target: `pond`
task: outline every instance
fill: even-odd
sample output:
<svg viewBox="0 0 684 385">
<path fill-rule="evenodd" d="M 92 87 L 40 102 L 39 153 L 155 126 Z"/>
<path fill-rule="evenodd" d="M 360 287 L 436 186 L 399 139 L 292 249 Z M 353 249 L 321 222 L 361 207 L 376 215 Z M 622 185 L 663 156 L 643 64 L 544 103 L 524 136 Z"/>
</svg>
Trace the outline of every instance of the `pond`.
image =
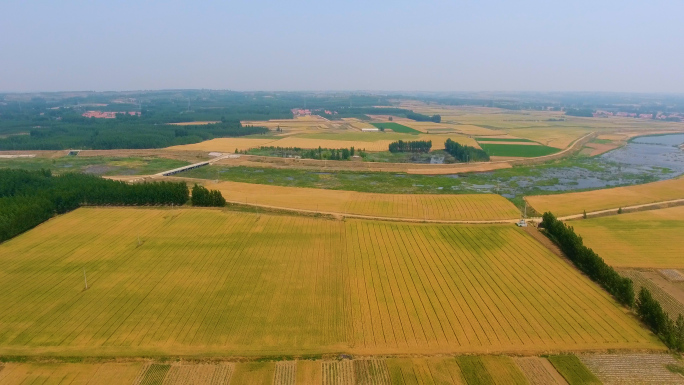
<svg viewBox="0 0 684 385">
<path fill-rule="evenodd" d="M 492 192 L 499 193 L 508 198 L 524 195 L 543 193 L 595 189 L 649 182 L 668 179 L 684 174 L 684 151 L 678 147 L 684 143 L 684 134 L 667 135 L 636 138 L 625 146 L 594 158 L 577 158 L 570 161 L 561 161 L 559 165 L 546 165 L 535 167 L 518 168 L 529 169 L 525 173 L 518 172 L 513 175 L 504 171 L 458 176 L 458 186 L 452 186 L 452 190 L 463 189 L 475 192 Z"/>
<path fill-rule="evenodd" d="M 523 196 L 530 195 L 547 194 L 639 184 L 668 179 L 684 174 L 684 151 L 677 147 L 684 142 L 684 133 L 660 136 L 636 138 L 625 146 L 597 157 L 572 157 L 534 166 L 523 166 L 480 173 L 469 173 L 454 175 L 429 175 L 376 172 L 341 171 L 331 172 L 288 169 L 257 169 L 242 166 L 220 168 L 220 179 L 240 182 L 272 184 L 283 186 L 320 188 L 355 191 L 403 194 L 414 193 L 444 194 L 465 193 L 499 193 L 521 206 Z M 217 174 L 208 170 L 197 169 L 187 173 L 187 176 L 202 178 L 215 178 Z"/>
</svg>

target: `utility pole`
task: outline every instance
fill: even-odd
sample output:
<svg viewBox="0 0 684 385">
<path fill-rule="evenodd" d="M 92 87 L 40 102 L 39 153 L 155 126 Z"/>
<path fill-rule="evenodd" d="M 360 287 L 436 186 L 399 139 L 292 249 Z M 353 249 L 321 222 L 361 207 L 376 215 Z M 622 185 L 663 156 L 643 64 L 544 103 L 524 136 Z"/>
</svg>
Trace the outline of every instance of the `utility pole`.
<svg viewBox="0 0 684 385">
<path fill-rule="evenodd" d="M 84 278 L 85 286 L 85 290 L 89 289 L 88 288 L 86 273 L 85 272 L 85 268 L 83 268 Z"/>
</svg>

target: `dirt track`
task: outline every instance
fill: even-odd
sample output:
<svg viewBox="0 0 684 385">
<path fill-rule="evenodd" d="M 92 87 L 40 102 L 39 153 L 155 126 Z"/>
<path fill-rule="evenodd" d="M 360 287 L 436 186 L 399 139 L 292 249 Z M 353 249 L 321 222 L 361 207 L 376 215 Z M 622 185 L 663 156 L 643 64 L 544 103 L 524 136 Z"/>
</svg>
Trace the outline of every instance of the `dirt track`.
<svg viewBox="0 0 684 385">
<path fill-rule="evenodd" d="M 684 199 L 676 199 L 674 200 L 670 200 L 630 206 L 622 207 L 622 213 L 627 213 L 640 211 L 660 209 L 670 207 L 684 205 Z M 596 211 L 586 213 L 587 218 L 607 216 L 618 214 L 619 207 L 609 209 Z M 576 214 L 557 218 L 561 220 L 568 220 L 583 219 L 585 214 Z"/>
</svg>

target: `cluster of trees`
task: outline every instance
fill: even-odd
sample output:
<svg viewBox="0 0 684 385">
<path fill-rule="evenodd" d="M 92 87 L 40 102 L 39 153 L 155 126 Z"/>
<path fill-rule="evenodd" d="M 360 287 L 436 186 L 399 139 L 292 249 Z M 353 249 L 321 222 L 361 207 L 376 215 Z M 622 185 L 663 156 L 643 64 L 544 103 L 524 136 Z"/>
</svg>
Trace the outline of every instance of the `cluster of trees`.
<svg viewBox="0 0 684 385">
<path fill-rule="evenodd" d="M 330 160 L 348 160 L 355 155 L 356 151 L 354 147 L 337 149 L 320 148 L 316 149 L 304 149 L 296 147 L 283 147 L 263 146 L 258 149 L 252 149 L 245 152 L 256 155 L 260 155 L 266 152 L 269 156 L 290 157 L 298 156 L 307 159 Z"/>
<path fill-rule="evenodd" d="M 47 170 L 35 171 L 0 169 L 0 243 L 34 227 L 55 215 L 65 213 L 84 205 L 182 205 L 190 198 L 187 186 L 183 183 L 159 182 L 130 185 L 123 182 L 104 179 L 95 176 L 82 174 L 66 174 L 54 176 Z"/>
<path fill-rule="evenodd" d="M 0 139 L 0 150 L 61 150 L 73 148 L 82 149 L 160 148 L 175 145 L 188 144 L 221 137 L 236 137 L 255 134 L 264 134 L 268 132 L 268 128 L 260 127 L 242 126 L 239 120 L 221 122 L 214 124 L 181 127 L 175 126 L 150 124 L 141 118 L 133 116 L 124 118 L 108 119 L 86 118 L 76 115 L 57 121 L 46 122 L 31 130 L 28 135 L 13 135 Z"/>
<path fill-rule="evenodd" d="M 653 298 L 649 290 L 642 287 L 636 302 L 636 310 L 639 317 L 669 348 L 680 352 L 684 351 L 684 317 L 679 313 L 677 320 L 673 321 L 663 309 L 659 302 Z"/>
<path fill-rule="evenodd" d="M 471 146 L 463 145 L 454 141 L 447 139 L 445 143 L 445 151 L 451 155 L 456 159 L 461 162 L 478 161 L 489 161 L 490 159 L 489 155 L 483 150 Z"/>
<path fill-rule="evenodd" d="M 400 141 L 393 142 L 389 144 L 389 151 L 393 153 L 402 152 L 411 152 L 415 153 L 422 152 L 426 153 L 430 151 L 432 144 L 431 140 L 429 141 L 406 141 L 398 140 Z"/>
<path fill-rule="evenodd" d="M 546 233 L 561 249 L 564 253 L 573 263 L 577 267 L 605 289 L 621 303 L 630 307 L 634 305 L 635 295 L 631 279 L 620 276 L 619 274 L 591 249 L 583 245 L 582 238 L 574 232 L 574 229 L 560 221 L 551 212 L 547 212 L 543 214 L 541 226 L 545 229 Z"/>
<path fill-rule="evenodd" d="M 429 121 L 437 123 L 441 123 L 441 116 L 437 114 L 430 116 L 411 111 L 406 113 L 406 118 L 421 122 L 425 122 Z"/>
<path fill-rule="evenodd" d="M 192 190 L 191 202 L 193 206 L 212 207 L 222 207 L 226 205 L 226 201 L 219 190 L 209 190 L 203 186 L 195 184 Z"/>
</svg>

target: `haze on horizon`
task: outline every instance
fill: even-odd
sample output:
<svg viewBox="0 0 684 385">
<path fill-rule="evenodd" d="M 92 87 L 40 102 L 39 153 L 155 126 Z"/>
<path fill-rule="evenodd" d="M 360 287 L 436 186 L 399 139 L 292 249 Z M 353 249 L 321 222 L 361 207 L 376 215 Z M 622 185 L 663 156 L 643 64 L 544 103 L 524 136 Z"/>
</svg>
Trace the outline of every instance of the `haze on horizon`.
<svg viewBox="0 0 684 385">
<path fill-rule="evenodd" d="M 64 2 L 11 0 L 0 3 L 0 92 L 89 90 L 102 91 L 196 88 L 243 90 L 359 90 L 410 91 L 584 91 L 684 93 L 684 52 L 682 48 L 684 3 L 672 1 L 577 1 L 550 4 L 544 1 L 386 1 L 364 2 L 356 0 L 327 4 L 311 1 L 288 1 L 240 0 L 228 2 L 150 1 L 74 1 Z"/>
</svg>

